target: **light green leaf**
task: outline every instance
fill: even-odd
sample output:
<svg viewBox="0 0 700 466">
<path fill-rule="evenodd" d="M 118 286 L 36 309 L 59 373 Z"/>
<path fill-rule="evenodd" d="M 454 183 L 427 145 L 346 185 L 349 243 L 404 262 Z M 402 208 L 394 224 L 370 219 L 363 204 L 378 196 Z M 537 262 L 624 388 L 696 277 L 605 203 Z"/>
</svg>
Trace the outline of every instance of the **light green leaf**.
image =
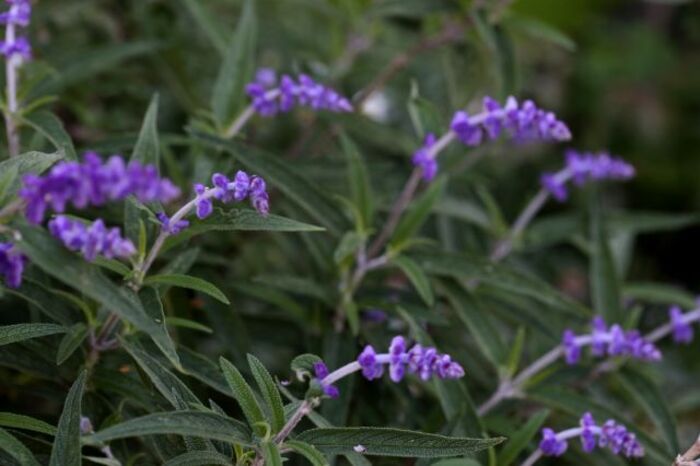
<svg viewBox="0 0 700 466">
<path fill-rule="evenodd" d="M 36 460 L 31 451 L 12 435 L 5 430 L 0 428 L 0 451 L 6 452 L 22 466 L 40 466 L 40 463 Z"/>
<path fill-rule="evenodd" d="M 514 431 L 513 436 L 505 443 L 504 447 L 499 453 L 497 463 L 500 466 L 509 466 L 518 456 L 521 452 L 525 450 L 537 433 L 549 414 L 549 410 L 545 409 L 533 414 L 523 426 Z"/>
<path fill-rule="evenodd" d="M 0 162 L 0 175 L 11 171 L 17 175 L 14 178 L 4 190 L 4 197 L 8 197 L 13 195 L 20 189 L 22 177 L 27 174 L 40 174 L 49 168 L 55 163 L 65 157 L 64 152 L 60 151 L 53 153 L 47 153 L 32 151 L 20 155 Z"/>
<path fill-rule="evenodd" d="M 185 6 L 200 28 L 212 44 L 223 57 L 227 49 L 227 42 L 224 33 L 222 29 L 210 12 L 206 10 L 204 4 L 199 0 L 182 0 Z"/>
<path fill-rule="evenodd" d="M 23 118 L 23 121 L 42 135 L 54 146 L 58 153 L 64 153 L 67 160 L 77 160 L 78 158 L 72 139 L 65 129 L 61 120 L 54 114 L 48 111 L 39 111 Z"/>
<path fill-rule="evenodd" d="M 295 440 L 287 440 L 282 446 L 289 448 L 293 451 L 303 456 L 314 466 L 328 466 L 329 463 L 322 453 L 312 445 L 307 443 Z"/>
<path fill-rule="evenodd" d="M 57 432 L 55 427 L 43 421 L 31 417 L 13 413 L 5 412 L 0 412 L 0 426 L 37 432 L 54 436 Z"/>
<path fill-rule="evenodd" d="M 270 415 L 269 423 L 275 433 L 280 431 L 283 427 L 285 423 L 284 409 L 281 396 L 271 375 L 264 366 L 255 356 L 248 354 L 248 362 L 252 373 L 267 405 Z"/>
<path fill-rule="evenodd" d="M 259 436 L 264 436 L 266 432 L 263 426 L 265 420 L 257 400 L 251 388 L 236 367 L 223 357 L 220 360 L 220 364 L 225 377 L 233 393 L 234 397 L 240 405 L 247 420 Z"/>
<path fill-rule="evenodd" d="M 150 435 L 172 434 L 176 435 L 197 437 L 236 443 L 246 446 L 251 446 L 250 434 L 242 424 L 230 418 L 210 412 L 186 410 L 179 411 L 156 413 L 128 420 L 122 423 L 111 426 L 85 438 L 86 442 L 93 443 L 106 442 L 117 439 Z"/>
<path fill-rule="evenodd" d="M 425 222 L 431 213 L 434 206 L 445 191 L 446 183 L 446 179 L 443 177 L 433 182 L 422 196 L 412 203 L 412 207 L 404 214 L 394 233 L 391 243 L 391 247 L 395 249 L 401 249 L 405 244 L 420 228 Z"/>
<path fill-rule="evenodd" d="M 590 207 L 590 226 L 591 247 L 589 277 L 593 305 L 596 312 L 604 316 L 607 322 L 620 322 L 622 318 L 620 291 L 620 281 L 613 258 L 603 217 L 601 203 L 598 196 L 592 196 Z"/>
<path fill-rule="evenodd" d="M 253 0 L 244 0 L 243 8 L 234 34 L 228 47 L 228 51 L 220 68 L 218 76 L 214 86 L 211 98 L 211 107 L 219 123 L 222 127 L 230 123 L 235 118 L 235 114 L 243 108 L 245 95 L 244 91 L 245 85 L 251 81 L 254 70 L 255 52 L 257 37 L 257 22 Z"/>
<path fill-rule="evenodd" d="M 87 372 L 83 371 L 74 383 L 69 392 L 64 405 L 63 411 L 60 417 L 49 463 L 49 466 L 81 466 L 80 418 L 82 410 L 81 407 Z"/>
<path fill-rule="evenodd" d="M 392 263 L 399 267 L 411 282 L 423 300 L 427 305 L 432 307 L 435 301 L 433 291 L 428 277 L 416 262 L 405 256 L 397 256 L 392 259 Z"/>
<path fill-rule="evenodd" d="M 158 94 L 154 94 L 144 117 L 141 129 L 135 146 L 131 156 L 131 161 L 137 161 L 143 164 L 147 164 L 154 165 L 157 169 L 159 166 L 159 147 L 158 130 L 157 126 L 159 101 Z"/>
<path fill-rule="evenodd" d="M 198 322 L 191 320 L 183 318 L 177 317 L 169 317 L 168 315 L 165 319 L 166 326 L 169 326 L 185 328 L 209 334 L 213 334 L 213 330 L 209 327 Z"/>
<path fill-rule="evenodd" d="M 144 284 L 151 285 L 167 285 L 195 290 L 206 294 L 225 304 L 230 304 L 228 298 L 213 284 L 205 280 L 191 276 L 178 274 L 151 275 L 144 280 Z"/>
<path fill-rule="evenodd" d="M 269 183 L 281 191 L 287 200 L 294 202 L 317 222 L 336 235 L 346 230 L 347 221 L 339 211 L 338 207 L 328 199 L 326 192 L 322 190 L 296 168 L 282 160 L 278 156 L 241 144 L 236 141 L 226 141 L 209 135 L 199 134 L 193 134 L 197 139 L 202 141 L 205 145 L 229 153 L 247 169 L 261 176 Z"/>
<path fill-rule="evenodd" d="M 77 323 L 69 329 L 67 333 L 60 342 L 56 355 L 56 361 L 57 365 L 60 365 L 68 359 L 80 346 L 88 334 L 88 329 L 86 325 L 82 323 Z"/>
<path fill-rule="evenodd" d="M 171 459 L 164 463 L 164 466 L 209 466 L 214 465 L 229 466 L 233 463 L 231 458 L 216 452 L 210 451 L 205 451 L 199 450 L 185 453 Z"/>
<path fill-rule="evenodd" d="M 346 428 L 321 428 L 308 430 L 298 435 L 297 439 L 311 444 L 320 450 L 328 454 L 335 454 L 353 452 L 353 448 L 359 445 L 364 447 L 365 454 L 378 456 L 435 458 L 464 455 L 469 454 L 489 448 L 503 442 L 503 438 L 482 439 L 453 437 L 392 428 L 374 427 L 348 427 Z"/>
<path fill-rule="evenodd" d="M 0 346 L 9 344 L 34 338 L 66 332 L 66 328 L 55 324 L 35 323 L 37 324 L 17 324 L 4 326 L 0 327 Z"/>
<path fill-rule="evenodd" d="M 628 283 L 623 286 L 622 292 L 625 299 L 632 299 L 640 301 L 662 304 L 675 305 L 691 309 L 696 306 L 696 300 L 694 295 L 686 291 L 675 286 L 661 283 L 641 282 L 635 282 L 633 283 Z"/>
<path fill-rule="evenodd" d="M 163 352 L 175 365 L 179 367 L 179 360 L 172 341 L 164 329 L 163 322 L 156 322 L 147 314 L 137 296 L 127 288 L 120 288 L 115 285 L 102 274 L 98 267 L 88 263 L 64 248 L 46 232 L 39 228 L 19 224 L 18 229 L 22 233 L 23 241 L 19 242 L 18 246 L 29 258 L 33 263 L 55 278 L 98 302 L 122 318 L 130 322 L 140 330 L 148 334 Z"/>
<path fill-rule="evenodd" d="M 180 243 L 200 234 L 212 231 L 266 231 L 289 232 L 315 232 L 324 231 L 324 228 L 273 214 L 262 216 L 258 212 L 251 210 L 233 209 L 226 211 L 216 208 L 212 214 L 204 220 L 192 222 L 191 226 L 177 235 L 170 236 L 166 241 L 163 251 L 167 250 Z"/>
<path fill-rule="evenodd" d="M 282 466 L 282 458 L 279 449 L 275 443 L 270 441 L 262 442 L 261 447 L 262 452 L 265 466 Z"/>
<path fill-rule="evenodd" d="M 368 171 L 362 156 L 357 146 L 345 133 L 341 133 L 341 144 L 347 161 L 348 169 L 348 178 L 353 204 L 359 213 L 358 226 L 359 231 L 366 231 L 370 229 L 372 224 L 374 208 L 373 203 L 374 196 L 372 192 Z"/>
</svg>

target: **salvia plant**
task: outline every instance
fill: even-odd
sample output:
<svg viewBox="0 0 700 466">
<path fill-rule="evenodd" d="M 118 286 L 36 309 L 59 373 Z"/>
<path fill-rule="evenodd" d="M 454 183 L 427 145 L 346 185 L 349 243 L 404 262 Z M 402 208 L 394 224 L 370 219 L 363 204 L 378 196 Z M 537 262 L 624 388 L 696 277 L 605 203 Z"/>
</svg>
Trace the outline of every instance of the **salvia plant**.
<svg viewBox="0 0 700 466">
<path fill-rule="evenodd" d="M 538 57 L 569 43 L 553 26 L 510 10 L 510 2 L 276 1 L 199 2 L 194 1 L 102 2 L 6 0 L 0 21 L 3 26 L 5 148 L 0 166 L 0 362 L 1 386 L 0 465 L 343 465 L 530 466 L 534 464 L 698 464 L 697 421 L 677 433 L 676 420 L 697 406 L 696 380 L 684 371 L 682 352 L 691 351 L 700 308 L 693 295 L 670 285 L 631 282 L 627 274 L 636 235 L 690 225 L 697 217 L 621 211 L 626 191 L 620 186 L 645 170 L 577 136 L 578 118 L 538 84 L 519 84 L 513 72 L 532 65 L 515 61 L 514 30 L 543 42 Z M 89 31 L 107 28 L 114 44 L 94 44 Z M 141 108 L 151 90 L 156 90 L 143 117 Z"/>
</svg>

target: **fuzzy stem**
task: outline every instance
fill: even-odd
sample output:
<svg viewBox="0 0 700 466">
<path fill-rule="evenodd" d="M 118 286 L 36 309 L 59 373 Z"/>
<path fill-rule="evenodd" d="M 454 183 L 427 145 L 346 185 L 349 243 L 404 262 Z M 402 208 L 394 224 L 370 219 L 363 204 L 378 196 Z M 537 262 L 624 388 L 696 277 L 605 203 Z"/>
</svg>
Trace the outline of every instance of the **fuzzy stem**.
<svg viewBox="0 0 700 466">
<path fill-rule="evenodd" d="M 280 445 L 299 423 L 302 419 L 312 411 L 313 407 L 313 403 L 309 400 L 304 400 L 302 403 L 275 437 L 274 442 Z"/>
<path fill-rule="evenodd" d="M 6 95 L 7 107 L 5 114 L 6 129 L 9 155 L 12 157 L 19 155 L 20 151 L 20 138 L 16 118 L 19 108 L 17 97 L 17 71 L 23 58 L 15 54 L 11 54 L 6 61 Z M 15 42 L 16 38 L 15 24 L 9 21 L 6 27 L 5 40 L 6 44 L 11 44 Z"/>
<path fill-rule="evenodd" d="M 694 461 L 700 454 L 700 435 L 693 445 L 682 455 L 678 455 L 672 464 L 672 466 L 693 466 L 698 464 Z"/>
<path fill-rule="evenodd" d="M 231 139 L 236 136 L 245 125 L 255 114 L 255 108 L 250 104 L 231 124 L 224 132 L 223 135 L 225 139 Z"/>
</svg>

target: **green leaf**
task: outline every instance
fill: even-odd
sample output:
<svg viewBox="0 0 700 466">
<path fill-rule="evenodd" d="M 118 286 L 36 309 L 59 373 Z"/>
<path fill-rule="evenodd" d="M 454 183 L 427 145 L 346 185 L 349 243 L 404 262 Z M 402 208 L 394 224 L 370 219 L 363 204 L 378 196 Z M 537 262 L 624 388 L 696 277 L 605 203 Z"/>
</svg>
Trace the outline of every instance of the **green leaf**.
<svg viewBox="0 0 700 466">
<path fill-rule="evenodd" d="M 340 265 L 343 264 L 347 266 L 349 261 L 350 261 L 358 250 L 364 243 L 366 239 L 365 235 L 358 233 L 355 231 L 349 231 L 343 235 L 334 252 L 333 257 L 335 263 Z"/>
<path fill-rule="evenodd" d="M 227 48 L 227 42 L 224 33 L 222 29 L 210 12 L 206 10 L 204 4 L 199 0 L 182 0 L 185 6 L 200 28 L 212 44 L 223 57 L 225 55 Z"/>
<path fill-rule="evenodd" d="M 433 182 L 422 196 L 412 203 L 412 208 L 405 212 L 399 224 L 398 225 L 391 241 L 391 247 L 395 249 L 401 249 L 405 244 L 420 228 L 425 222 L 431 213 L 434 206 L 445 191 L 446 183 L 446 178 L 443 177 Z"/>
<path fill-rule="evenodd" d="M 227 382 L 232 390 L 234 397 L 241 407 L 244 414 L 249 424 L 259 436 L 264 436 L 266 432 L 263 426 L 265 420 L 257 400 L 251 388 L 236 367 L 221 356 L 220 361 L 221 367 Z"/>
<path fill-rule="evenodd" d="M 372 192 L 368 171 L 362 156 L 354 142 L 344 133 L 340 135 L 341 143 L 348 165 L 348 178 L 353 203 L 360 215 L 358 227 L 359 231 L 366 231 L 371 228 L 373 217 L 374 208 L 373 203 L 374 196 Z"/>
<path fill-rule="evenodd" d="M 314 466 L 328 466 L 329 462 L 320 451 L 310 444 L 296 440 L 288 440 L 284 442 L 283 446 L 289 448 L 293 451 L 303 456 Z"/>
<path fill-rule="evenodd" d="M 65 154 L 65 158 L 69 160 L 78 160 L 77 154 L 71 137 L 65 129 L 61 120 L 54 114 L 48 111 L 39 111 L 23 118 L 23 121 L 34 129 L 47 139 L 55 148 L 57 152 Z"/>
<path fill-rule="evenodd" d="M 176 327 L 185 328 L 198 331 L 203 333 L 212 334 L 213 330 L 209 327 L 198 322 L 191 320 L 183 318 L 177 317 L 171 317 L 167 316 L 169 317 L 165 317 L 165 322 L 166 326 L 171 326 Z"/>
<path fill-rule="evenodd" d="M 220 453 L 211 451 L 203 451 L 199 450 L 185 453 L 171 459 L 164 463 L 164 466 L 209 466 L 213 465 L 230 466 L 232 463 L 232 459 Z"/>
<path fill-rule="evenodd" d="M 600 203 L 599 196 L 592 196 L 590 208 L 590 225 L 591 247 L 589 276 L 593 305 L 596 312 L 602 314 L 608 322 L 621 322 L 622 316 L 620 289 L 620 280 L 618 276 L 609 243 Z"/>
<path fill-rule="evenodd" d="M 509 466 L 518 457 L 521 452 L 525 450 L 535 436 L 546 419 L 549 415 L 549 410 L 544 409 L 530 416 L 526 424 L 514 431 L 513 435 L 505 444 L 503 449 L 499 452 L 497 462 L 498 466 Z"/>
<path fill-rule="evenodd" d="M 431 466 L 482 466 L 482 464 L 477 461 L 473 459 L 459 458 L 452 458 L 450 459 L 443 459 L 431 464 Z"/>
<path fill-rule="evenodd" d="M 131 156 L 131 161 L 137 161 L 143 164 L 147 164 L 154 165 L 157 169 L 159 166 L 159 144 L 157 123 L 159 102 L 158 94 L 154 94 L 144 117 L 141 129 L 135 146 Z"/>
<path fill-rule="evenodd" d="M 59 420 L 57 431 L 50 458 L 49 466 L 81 466 L 81 458 L 80 422 L 82 399 L 87 376 L 87 372 L 83 371 L 74 383 L 69 392 L 64 405 L 63 411 Z"/>
<path fill-rule="evenodd" d="M 56 435 L 57 428 L 43 421 L 31 417 L 13 413 L 5 412 L 0 412 L 0 426 L 37 432 L 53 436 Z"/>
<path fill-rule="evenodd" d="M 59 366 L 68 359 L 80 346 L 88 334 L 88 329 L 86 325 L 82 323 L 78 323 L 71 327 L 61 341 L 56 354 L 56 362 Z"/>
<path fill-rule="evenodd" d="M 282 458 L 279 449 L 275 443 L 270 441 L 262 442 L 261 447 L 262 452 L 265 466 L 282 466 Z"/>
<path fill-rule="evenodd" d="M 209 135 L 199 134 L 193 134 L 196 138 L 210 147 L 228 152 L 247 169 L 261 176 L 269 183 L 281 191 L 287 199 L 295 203 L 315 220 L 336 235 L 346 230 L 347 221 L 342 215 L 336 205 L 327 199 L 327 194 L 295 167 L 276 156 L 251 147 L 246 146 L 235 141 L 227 141 Z"/>
<path fill-rule="evenodd" d="M 253 0 L 245 0 L 236 30 L 228 47 L 228 51 L 220 68 L 218 76 L 214 86 L 211 98 L 211 107 L 220 125 L 224 126 L 233 121 L 235 114 L 243 108 L 245 96 L 244 91 L 245 85 L 251 81 L 254 72 L 255 52 L 257 37 L 257 22 Z"/>
<path fill-rule="evenodd" d="M 42 229 L 19 224 L 18 228 L 24 239 L 17 245 L 29 258 L 33 263 L 63 283 L 85 294 L 122 318 L 130 322 L 140 330 L 148 334 L 163 352 L 175 365 L 179 367 L 179 361 L 174 344 L 165 330 L 162 320 L 158 323 L 148 315 L 136 295 L 126 288 L 119 288 L 103 275 L 99 268 L 86 262 L 66 249 Z"/>
<path fill-rule="evenodd" d="M 66 332 L 66 328 L 55 324 L 35 323 L 37 324 L 17 324 L 4 326 L 0 327 L 0 346 L 9 344 L 34 338 Z"/>
<path fill-rule="evenodd" d="M 283 427 L 285 423 L 284 409 L 281 396 L 271 375 L 264 366 L 255 356 L 248 354 L 248 361 L 253 375 L 267 405 L 270 413 L 270 422 L 273 432 L 279 432 Z"/>
<path fill-rule="evenodd" d="M 64 152 L 60 151 L 53 153 L 47 153 L 32 151 L 20 155 L 0 162 L 0 173 L 14 172 L 16 175 L 14 178 L 4 190 L 4 197 L 8 197 L 13 195 L 20 189 L 22 177 L 27 174 L 39 174 L 46 170 L 58 161 L 65 157 Z"/>
<path fill-rule="evenodd" d="M 627 367 L 614 375 L 621 385 L 629 394 L 646 412 L 656 426 L 659 433 L 664 439 L 670 453 L 679 452 L 680 448 L 678 443 L 676 423 L 667 402 L 669 399 L 662 394 L 656 384 L 645 375 L 637 370 Z"/>
<path fill-rule="evenodd" d="M 423 300 L 427 305 L 432 307 L 435 301 L 433 291 L 428 277 L 416 262 L 405 256 L 397 256 L 392 259 L 392 263 L 399 267 L 411 282 Z"/>
<path fill-rule="evenodd" d="M 345 428 L 321 428 L 308 430 L 298 435 L 297 439 L 311 444 L 320 450 L 328 454 L 335 454 L 352 452 L 354 447 L 360 445 L 365 448 L 365 454 L 370 455 L 400 457 L 416 457 L 435 458 L 464 455 L 487 449 L 500 443 L 505 439 L 501 438 L 482 439 L 453 437 L 392 428 L 374 427 L 347 427 Z"/>
<path fill-rule="evenodd" d="M 513 376 L 517 371 L 519 367 L 522 355 L 527 332 L 525 326 L 520 326 L 514 339 L 508 357 L 506 367 L 510 376 Z"/>
<path fill-rule="evenodd" d="M 629 299 L 660 304 L 678 305 L 682 307 L 691 309 L 696 306 L 696 300 L 693 294 L 672 285 L 658 283 L 644 282 L 636 282 L 632 283 L 628 283 L 623 286 L 622 292 L 625 299 Z"/>
<path fill-rule="evenodd" d="M 169 237 L 166 241 L 163 251 L 167 250 L 180 243 L 200 234 L 212 231 L 266 231 L 289 232 L 313 232 L 324 231 L 324 228 L 273 214 L 262 216 L 258 212 L 251 210 L 234 209 L 226 211 L 216 208 L 212 214 L 204 220 L 192 222 L 191 226 L 177 235 Z"/>
<path fill-rule="evenodd" d="M 293 359 L 291 363 L 291 368 L 294 372 L 299 380 L 303 380 L 310 377 L 315 373 L 314 369 L 314 365 L 319 362 L 322 362 L 322 359 L 318 356 L 314 354 L 307 353 L 298 356 Z"/>
<path fill-rule="evenodd" d="M 18 440 L 4 429 L 0 429 L 0 451 L 6 452 L 22 466 L 40 466 L 40 463 L 36 460 L 31 451 Z"/>
<path fill-rule="evenodd" d="M 536 39 L 546 41 L 559 46 L 568 51 L 572 52 L 576 50 L 576 44 L 573 39 L 557 28 L 545 22 L 533 17 L 518 15 L 513 13 L 509 13 L 506 18 L 506 24 L 516 28 Z"/>
<path fill-rule="evenodd" d="M 109 427 L 85 438 L 87 442 L 97 443 L 106 442 L 117 439 L 155 435 L 170 434 L 203 438 L 238 443 L 245 446 L 251 446 L 250 434 L 242 424 L 230 418 L 210 412 L 186 410 L 179 411 L 155 413 L 132 419 Z"/>
<path fill-rule="evenodd" d="M 147 277 L 144 281 L 144 284 L 151 285 L 167 285 L 189 289 L 202 292 L 212 297 L 225 304 L 230 304 L 228 298 L 213 284 L 205 280 L 195 277 L 179 274 L 164 274 L 162 275 L 156 275 Z"/>
</svg>

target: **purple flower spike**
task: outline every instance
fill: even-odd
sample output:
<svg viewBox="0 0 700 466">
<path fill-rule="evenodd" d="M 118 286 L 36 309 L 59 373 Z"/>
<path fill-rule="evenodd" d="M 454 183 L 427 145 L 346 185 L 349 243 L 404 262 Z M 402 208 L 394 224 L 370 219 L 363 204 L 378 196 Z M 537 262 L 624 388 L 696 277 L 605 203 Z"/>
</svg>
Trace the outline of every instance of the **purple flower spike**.
<svg viewBox="0 0 700 466">
<path fill-rule="evenodd" d="M 198 218 L 203 219 L 209 216 L 213 211 L 213 203 L 212 199 L 218 199 L 224 203 L 239 202 L 249 198 L 252 205 L 263 217 L 269 213 L 269 196 L 266 190 L 266 183 L 260 176 L 250 176 L 246 173 L 238 170 L 233 181 L 230 180 L 224 175 L 217 173 L 212 176 L 213 188 L 208 188 L 201 184 L 195 184 L 194 189 L 196 196 L 195 200 L 196 214 Z"/>
<path fill-rule="evenodd" d="M 558 201 L 563 202 L 567 199 L 566 183 L 571 180 L 579 187 L 590 181 L 613 180 L 625 181 L 635 176 L 635 168 L 620 158 L 611 157 L 607 152 L 596 153 L 567 150 L 566 155 L 566 166 L 560 171 L 555 174 L 544 174 L 541 179 L 542 186 Z"/>
<path fill-rule="evenodd" d="M 4 24 L 6 28 L 5 40 L 0 41 L 0 53 L 6 57 L 10 64 L 18 65 L 32 57 L 31 46 L 27 38 L 18 35 L 16 27 L 27 27 L 30 23 L 32 7 L 29 0 L 8 0 L 10 7 L 6 12 L 0 13 L 0 24 Z"/>
<path fill-rule="evenodd" d="M 545 456 L 562 456 L 568 448 L 567 440 L 580 436 L 584 452 L 591 453 L 596 447 L 609 448 L 613 453 L 622 455 L 629 458 L 642 457 L 645 450 L 637 440 L 635 434 L 628 431 L 626 427 L 611 420 L 606 421 L 602 426 L 597 425 L 591 413 L 585 413 L 580 420 L 580 427 L 569 429 L 556 433 L 550 428 L 543 428 L 542 433 L 543 438 L 538 446 Z"/>
<path fill-rule="evenodd" d="M 136 249 L 131 241 L 122 237 L 119 228 L 107 228 L 101 218 L 87 226 L 81 222 L 60 215 L 49 221 L 48 228 L 52 235 L 60 240 L 69 250 L 78 251 L 89 261 L 93 261 L 99 254 L 109 259 L 114 258 L 127 258 L 132 256 L 136 253 Z"/>
<path fill-rule="evenodd" d="M 669 315 L 672 327 L 672 334 L 674 342 L 688 344 L 693 340 L 694 336 L 693 328 L 683 320 L 684 315 L 680 307 L 674 306 L 669 309 Z"/>
<path fill-rule="evenodd" d="M 436 349 L 431 347 L 423 347 L 417 344 L 408 350 L 405 340 L 402 336 L 393 337 L 388 353 L 382 354 L 377 354 L 372 346 L 367 345 L 357 359 L 365 377 L 370 380 L 381 377 L 383 373 L 383 365 L 388 363 L 390 378 L 395 382 L 399 382 L 404 376 L 407 370 L 425 380 L 435 377 L 443 379 L 452 379 L 464 377 L 464 369 L 448 355 L 438 353 Z"/>
<path fill-rule="evenodd" d="M 2 276 L 7 287 L 12 288 L 17 288 L 21 285 L 24 268 L 27 262 L 27 258 L 11 243 L 4 243 L 0 242 L 0 275 Z"/>
<path fill-rule="evenodd" d="M 325 110 L 333 112 L 352 112 L 353 108 L 350 101 L 333 90 L 315 81 L 309 76 L 302 74 L 295 80 L 287 75 L 283 75 L 278 82 L 275 72 L 269 69 L 261 69 L 256 74 L 255 80 L 246 86 L 246 92 L 252 101 L 252 105 L 256 112 L 262 116 L 267 117 L 273 116 L 280 112 L 289 112 L 296 106 L 304 106 L 316 110 Z"/>
<path fill-rule="evenodd" d="M 313 365 L 316 379 L 320 382 L 329 375 L 328 369 L 325 363 L 321 362 L 317 362 Z M 336 386 L 329 384 L 322 384 L 323 390 L 325 394 L 331 398 L 337 398 L 340 394 L 339 390 Z"/>
<path fill-rule="evenodd" d="M 603 319 L 598 316 L 592 322 L 593 331 L 589 334 L 576 336 L 573 331 L 567 329 L 563 334 L 562 343 L 567 364 L 576 364 L 580 359 L 582 346 L 591 345 L 591 354 L 596 357 L 609 356 L 626 356 L 645 361 L 659 361 L 662 356 L 660 351 L 652 342 L 647 340 L 636 330 L 625 331 L 620 325 L 614 324 L 608 329 Z"/>
<path fill-rule="evenodd" d="M 78 209 L 82 209 L 91 206 L 102 206 L 108 202 L 122 200 L 131 194 L 142 202 L 170 202 L 180 195 L 179 189 L 170 181 L 159 177 L 154 166 L 132 162 L 127 165 L 121 156 L 112 156 L 104 164 L 96 153 L 86 153 L 83 162 L 67 161 L 58 163 L 44 176 L 27 175 L 23 179 L 23 186 L 19 193 L 26 203 L 25 214 L 31 223 L 41 223 L 48 207 L 58 213 L 63 213 L 69 204 Z"/>
<path fill-rule="evenodd" d="M 177 234 L 188 227 L 190 223 L 186 220 L 179 220 L 173 224 L 168 216 L 164 212 L 160 212 L 156 214 L 156 216 L 161 224 L 162 229 L 170 234 Z"/>
<path fill-rule="evenodd" d="M 434 134 L 428 133 L 425 138 L 423 146 L 414 153 L 412 160 L 414 165 L 422 168 L 423 179 L 427 182 L 432 181 L 436 176 L 438 169 L 438 163 L 435 157 L 430 155 L 430 150 L 434 145 L 436 141 Z"/>
<path fill-rule="evenodd" d="M 211 198 L 206 196 L 207 192 L 207 188 L 201 184 L 197 184 L 194 186 L 194 190 L 197 196 L 196 205 L 196 214 L 199 219 L 204 219 L 210 215 L 213 211 L 213 204 Z"/>
<path fill-rule="evenodd" d="M 483 137 L 483 132 L 481 127 L 477 124 L 472 123 L 468 114 L 464 111 L 458 111 L 454 115 L 450 126 L 462 143 L 468 146 L 477 146 L 481 144 Z"/>
</svg>

